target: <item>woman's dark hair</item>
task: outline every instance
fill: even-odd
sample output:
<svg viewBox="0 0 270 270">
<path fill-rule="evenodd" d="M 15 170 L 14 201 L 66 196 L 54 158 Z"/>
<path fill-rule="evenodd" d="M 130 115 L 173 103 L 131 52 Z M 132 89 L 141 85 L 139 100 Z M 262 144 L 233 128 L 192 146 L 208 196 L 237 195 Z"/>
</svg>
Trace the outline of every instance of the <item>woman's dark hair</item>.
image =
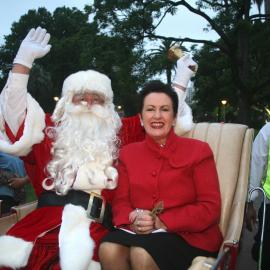
<svg viewBox="0 0 270 270">
<path fill-rule="evenodd" d="M 178 98 L 177 94 L 174 90 L 169 84 L 165 84 L 162 82 L 158 80 L 152 80 L 145 84 L 142 89 L 139 93 L 138 106 L 139 112 L 141 113 L 143 108 L 144 102 L 145 97 L 150 94 L 153 93 L 163 93 L 165 94 L 171 99 L 173 107 L 174 116 L 176 116 L 178 111 Z"/>
</svg>

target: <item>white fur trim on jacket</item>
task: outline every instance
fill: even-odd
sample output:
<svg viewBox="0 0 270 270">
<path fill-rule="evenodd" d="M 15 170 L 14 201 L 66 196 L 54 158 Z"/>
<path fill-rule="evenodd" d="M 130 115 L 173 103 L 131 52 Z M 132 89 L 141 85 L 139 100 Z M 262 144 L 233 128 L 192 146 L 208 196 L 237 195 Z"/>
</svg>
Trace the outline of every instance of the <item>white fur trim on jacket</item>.
<svg viewBox="0 0 270 270">
<path fill-rule="evenodd" d="M 194 124 L 193 121 L 192 111 L 190 107 L 185 103 L 183 104 L 183 108 L 181 112 L 178 112 L 177 118 L 176 120 L 176 124 L 174 128 L 175 133 L 179 136 L 180 136 L 186 133 L 192 129 Z"/>
<path fill-rule="evenodd" d="M 62 218 L 62 222 L 59 234 L 60 260 L 61 269 L 64 270 L 87 270 L 91 262 L 93 254 L 94 246 L 94 242 L 90 236 L 89 228 L 91 220 L 87 218 L 86 211 L 83 207 L 69 204 L 64 207 Z"/>
<path fill-rule="evenodd" d="M 25 241 L 19 238 L 18 238 L 11 236 L 5 235 L 0 237 L 0 267 L 10 267 L 14 269 L 20 268 L 26 266 L 31 252 L 33 247 L 33 243 Z"/>
<path fill-rule="evenodd" d="M 27 114 L 25 119 L 24 128 L 23 134 L 19 140 L 13 144 L 7 141 L 0 140 L 0 151 L 10 154 L 18 156 L 26 156 L 31 150 L 33 145 L 38 143 L 42 141 L 44 137 L 43 131 L 45 127 L 45 114 L 39 104 L 32 98 L 30 94 L 27 94 Z"/>
<path fill-rule="evenodd" d="M 70 92 L 73 96 L 75 93 L 88 90 L 89 91 L 94 91 L 103 94 L 108 100 L 109 98 L 109 102 L 112 102 L 113 98 L 113 92 L 111 86 L 111 81 L 106 75 L 96 71 L 92 70 L 88 70 L 84 71 L 79 71 L 68 76 L 64 81 L 62 91 L 62 95 L 63 97 L 69 95 Z"/>
<path fill-rule="evenodd" d="M 88 266 L 88 270 L 101 270 L 101 266 L 99 262 L 92 260 L 89 267 Z"/>
</svg>

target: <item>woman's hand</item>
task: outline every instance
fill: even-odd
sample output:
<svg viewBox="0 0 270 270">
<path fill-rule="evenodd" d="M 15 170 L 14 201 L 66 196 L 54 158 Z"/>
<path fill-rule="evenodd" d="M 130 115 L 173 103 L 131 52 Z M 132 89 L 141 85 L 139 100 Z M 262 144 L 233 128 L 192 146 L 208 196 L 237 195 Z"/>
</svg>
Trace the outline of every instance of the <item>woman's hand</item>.
<svg viewBox="0 0 270 270">
<path fill-rule="evenodd" d="M 165 224 L 160 220 L 158 216 L 156 216 L 155 219 L 155 229 L 162 229 L 167 230 L 167 228 Z"/>
<path fill-rule="evenodd" d="M 155 220 L 151 214 L 151 211 L 147 210 L 137 209 L 133 211 L 132 211 L 129 216 L 129 221 L 130 219 L 131 224 L 130 226 L 133 231 L 138 234 L 148 234 L 152 232 L 155 228 Z"/>
</svg>

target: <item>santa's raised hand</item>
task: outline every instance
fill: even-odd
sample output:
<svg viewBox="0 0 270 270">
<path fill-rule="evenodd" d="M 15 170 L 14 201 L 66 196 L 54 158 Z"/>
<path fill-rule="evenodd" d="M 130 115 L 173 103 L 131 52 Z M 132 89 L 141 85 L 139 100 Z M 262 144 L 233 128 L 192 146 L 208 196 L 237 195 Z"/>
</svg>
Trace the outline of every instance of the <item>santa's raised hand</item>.
<svg viewBox="0 0 270 270">
<path fill-rule="evenodd" d="M 193 60 L 190 54 L 184 54 L 179 60 L 178 58 L 175 76 L 172 82 L 172 86 L 173 86 L 178 96 L 178 103 L 179 101 L 178 109 L 178 113 L 179 117 L 183 119 L 182 124 L 182 126 L 185 126 L 184 130 L 189 130 L 192 126 L 192 115 L 191 110 L 187 105 L 185 102 L 186 97 L 187 93 L 186 94 L 186 89 L 190 80 L 192 76 L 194 76 L 198 68 L 198 64 Z M 182 133 L 181 129 L 178 125 L 175 130 L 178 134 Z M 183 120 L 185 118 L 187 118 L 187 120 Z"/>
<path fill-rule="evenodd" d="M 183 90 L 184 90 L 187 88 L 189 81 L 190 80 L 192 76 L 194 76 L 198 68 L 198 64 L 193 60 L 190 54 L 186 54 L 180 58 L 177 62 L 176 73 L 173 81 L 173 85 L 177 87 L 177 86 Z"/>
<path fill-rule="evenodd" d="M 48 44 L 48 43 L 50 39 L 50 34 L 44 29 L 40 27 L 35 28 L 37 29 L 32 28 L 22 42 L 15 58 L 13 62 L 15 64 L 20 64 L 25 66 L 29 68 L 31 68 L 35 59 L 40 58 L 44 56 L 50 51 L 52 45 Z"/>
</svg>

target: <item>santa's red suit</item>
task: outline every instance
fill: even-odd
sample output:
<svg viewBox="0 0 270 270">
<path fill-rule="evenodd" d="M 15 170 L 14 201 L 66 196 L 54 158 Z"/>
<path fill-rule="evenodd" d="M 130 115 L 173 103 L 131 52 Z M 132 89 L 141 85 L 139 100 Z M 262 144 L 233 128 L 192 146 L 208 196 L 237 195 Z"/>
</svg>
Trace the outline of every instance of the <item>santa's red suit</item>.
<svg viewBox="0 0 270 270">
<path fill-rule="evenodd" d="M 55 265 L 53 269 L 59 269 L 58 258 L 58 235 L 61 222 L 63 207 L 58 207 L 43 207 L 35 210 L 10 229 L 7 234 L 35 243 L 26 269 L 47 269 Z M 51 158 L 50 152 L 52 140 L 45 135 L 44 140 L 40 143 L 34 145 L 32 150 L 28 156 L 24 158 L 26 162 L 35 165 L 35 169 L 29 172 L 34 176 L 33 187 L 38 198 L 43 190 L 42 183 L 46 176 L 44 172 L 44 169 Z M 144 138 L 144 131 L 140 124 L 139 116 L 133 116 L 135 117 L 124 118 L 122 122 L 123 123 L 123 127 L 120 133 L 122 143 L 125 144 L 136 141 L 142 141 Z M 93 238 L 97 244 L 101 238 L 107 233 L 107 229 L 98 223 L 91 223 L 90 232 L 92 238 Z M 109 201 L 113 191 L 103 190 L 103 196 Z M 49 126 L 53 125 L 48 114 L 46 117 L 46 125 Z M 16 140 L 7 127 L 7 133 L 12 141 Z M 97 250 L 97 245 L 96 245 L 93 259 L 98 261 Z M 22 130 L 21 128 L 16 138 L 20 138 Z"/>
<path fill-rule="evenodd" d="M 22 264 L 28 265 L 23 269 L 29 269 L 33 270 L 42 269 L 60 269 L 59 262 L 59 253 L 58 236 L 61 223 L 63 208 L 62 206 L 55 206 L 51 207 L 43 207 L 35 210 L 12 227 L 7 233 L 8 236 L 14 236 L 18 242 L 14 242 L 9 239 L 5 242 L 1 242 L 4 251 L 7 250 L 7 255 L 11 248 L 14 257 L 6 256 L 4 253 L 0 254 L 0 264 L 13 266 L 13 261 L 20 260 L 19 265 Z M 44 169 L 51 159 L 52 140 L 43 132 L 45 127 L 54 125 L 49 115 L 45 115 L 37 103 L 28 94 L 27 101 L 27 112 L 24 123 L 21 126 L 16 136 L 13 135 L 6 122 L 3 123 L 6 136 L 9 138 L 9 142 L 3 142 L 0 146 L 0 150 L 3 151 L 23 156 L 28 153 L 24 158 L 28 168 L 32 168 L 28 172 L 32 180 L 32 184 L 38 198 L 43 191 L 42 182 L 47 176 Z M 119 136 L 123 145 L 144 139 L 144 130 L 141 126 L 139 116 L 136 116 L 122 119 L 122 127 Z M 108 231 L 100 224 L 94 222 L 91 223 L 90 232 L 91 237 L 96 243 L 93 259 L 98 261 L 97 250 L 99 241 Z M 192 117 L 190 113 L 190 109 L 184 111 L 181 107 L 182 116 L 178 117 L 178 129 L 181 134 L 190 128 L 192 124 Z M 103 194 L 109 202 L 114 191 L 109 191 L 103 190 Z M 25 247 L 20 254 L 20 248 L 16 249 L 16 245 L 21 246 L 21 238 Z M 78 256 L 77 252 L 74 256 Z M 78 246 L 78 253 L 80 249 Z"/>
</svg>

